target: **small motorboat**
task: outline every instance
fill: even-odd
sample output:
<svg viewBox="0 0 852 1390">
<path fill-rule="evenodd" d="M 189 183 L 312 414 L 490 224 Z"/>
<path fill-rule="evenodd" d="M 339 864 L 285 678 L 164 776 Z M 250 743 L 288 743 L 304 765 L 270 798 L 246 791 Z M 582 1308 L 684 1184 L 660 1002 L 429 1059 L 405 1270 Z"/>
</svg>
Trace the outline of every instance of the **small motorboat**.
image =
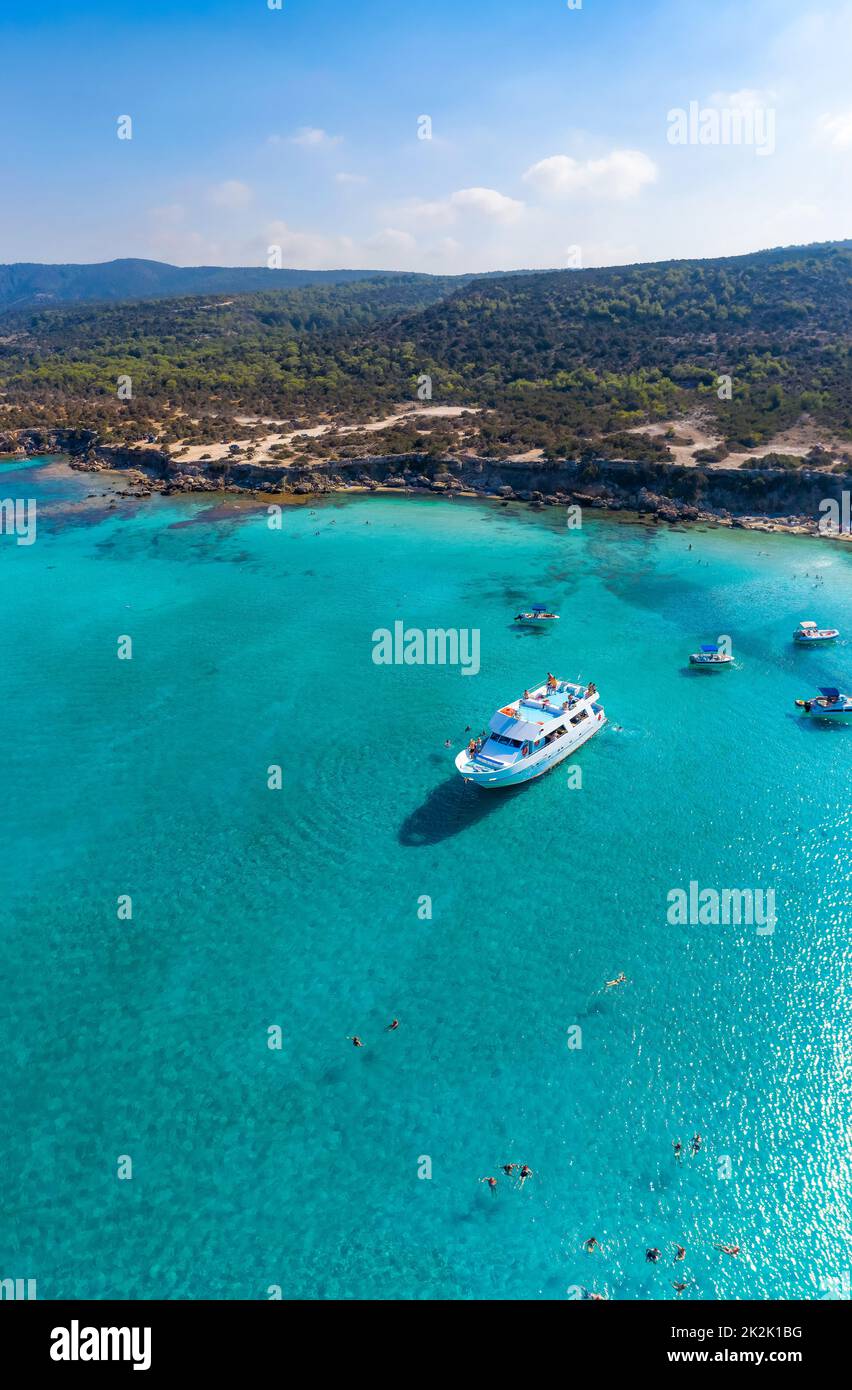
<svg viewBox="0 0 852 1390">
<path fill-rule="evenodd" d="M 557 621 L 561 615 L 550 610 L 544 605 L 533 605 L 530 610 L 518 613 L 515 617 L 515 622 L 520 624 L 537 626 L 545 623 Z"/>
<path fill-rule="evenodd" d="M 718 644 L 702 644 L 700 651 L 696 653 L 692 653 L 689 658 L 690 665 L 707 670 L 716 670 L 723 669 L 732 665 L 733 661 L 732 655 L 720 649 Z"/>
<path fill-rule="evenodd" d="M 819 628 L 815 621 L 806 620 L 801 622 L 793 635 L 794 642 L 804 645 L 818 645 L 832 642 L 839 637 L 839 630 L 831 628 Z"/>
<path fill-rule="evenodd" d="M 835 687 L 824 688 L 820 687 L 820 696 L 807 699 L 799 699 L 795 701 L 796 706 L 812 717 L 831 718 L 838 716 L 845 717 L 852 717 L 852 695 L 843 694 Z"/>
</svg>

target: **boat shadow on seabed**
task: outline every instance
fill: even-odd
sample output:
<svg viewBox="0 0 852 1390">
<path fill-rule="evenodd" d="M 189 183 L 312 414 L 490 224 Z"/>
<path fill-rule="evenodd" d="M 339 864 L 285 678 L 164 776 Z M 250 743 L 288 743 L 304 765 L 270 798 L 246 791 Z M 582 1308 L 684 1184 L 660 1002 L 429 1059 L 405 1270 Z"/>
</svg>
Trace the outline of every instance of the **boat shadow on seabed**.
<svg viewBox="0 0 852 1390">
<path fill-rule="evenodd" d="M 530 783 L 512 787 L 502 788 L 497 792 L 486 792 L 481 788 L 465 782 L 462 778 L 456 776 L 441 783 L 430 792 L 425 801 L 405 818 L 398 833 L 399 844 L 409 847 L 420 847 L 435 844 L 464 832 L 523 791 Z"/>
</svg>

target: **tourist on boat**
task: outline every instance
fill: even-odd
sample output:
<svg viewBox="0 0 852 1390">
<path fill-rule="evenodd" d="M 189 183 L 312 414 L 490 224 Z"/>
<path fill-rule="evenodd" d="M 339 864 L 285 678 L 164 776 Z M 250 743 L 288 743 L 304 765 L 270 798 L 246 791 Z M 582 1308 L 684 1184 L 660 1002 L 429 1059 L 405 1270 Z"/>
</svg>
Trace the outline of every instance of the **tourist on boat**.
<svg viewBox="0 0 852 1390">
<path fill-rule="evenodd" d="M 548 692 L 556 690 L 558 683 L 552 673 L 548 673 L 547 678 L 547 687 Z"/>
<path fill-rule="evenodd" d="M 473 758 L 478 750 L 477 740 L 471 739 L 468 745 L 468 757 Z"/>
<path fill-rule="evenodd" d="M 530 700 L 530 693 L 526 688 L 523 693 L 523 700 Z"/>
</svg>

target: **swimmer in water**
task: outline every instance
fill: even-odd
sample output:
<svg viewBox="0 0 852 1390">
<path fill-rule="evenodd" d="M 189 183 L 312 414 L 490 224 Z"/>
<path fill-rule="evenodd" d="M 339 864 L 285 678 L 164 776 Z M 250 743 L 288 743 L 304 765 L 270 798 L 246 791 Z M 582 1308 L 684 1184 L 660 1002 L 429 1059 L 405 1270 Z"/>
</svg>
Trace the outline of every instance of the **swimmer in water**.
<svg viewBox="0 0 852 1390">
<path fill-rule="evenodd" d="M 684 1247 L 674 1242 L 675 1255 L 674 1262 L 679 1262 L 683 1260 L 686 1252 Z"/>
<path fill-rule="evenodd" d="M 702 1144 L 702 1137 L 700 1134 L 696 1133 L 693 1137 L 691 1144 L 691 1150 L 693 1155 L 698 1153 Z"/>
<path fill-rule="evenodd" d="M 487 1183 L 491 1189 L 492 1193 L 496 1193 L 497 1183 L 497 1179 L 492 1176 L 480 1178 L 480 1180 L 478 1181 Z"/>
<path fill-rule="evenodd" d="M 502 1166 L 502 1170 L 507 1176 L 511 1176 L 515 1168 L 519 1167 L 520 1165 L 516 1163 L 508 1163 L 503 1165 Z"/>
<path fill-rule="evenodd" d="M 673 1282 L 672 1286 L 675 1290 L 678 1297 L 687 1289 L 688 1285 L 684 1283 Z"/>
<path fill-rule="evenodd" d="M 522 1187 L 527 1178 L 533 1175 L 532 1170 L 525 1164 L 523 1164 L 520 1169 L 519 1178 L 519 1185 Z"/>
<path fill-rule="evenodd" d="M 714 1248 L 730 1256 L 734 1257 L 739 1255 L 740 1251 L 739 1245 L 727 1245 L 719 1243 L 715 1245 Z"/>
<path fill-rule="evenodd" d="M 395 1031 L 399 1026 L 399 1022 L 397 1019 L 393 1019 L 389 1025 L 387 1026 L 386 1031 Z"/>
<path fill-rule="evenodd" d="M 353 1036 L 346 1039 L 352 1041 L 353 1045 L 357 1048 L 363 1047 L 363 1042 L 357 1034 Z"/>
<path fill-rule="evenodd" d="M 628 981 L 626 975 L 623 971 L 614 979 L 606 981 L 605 987 L 608 989 L 619 985 Z"/>
<path fill-rule="evenodd" d="M 599 1243 L 595 1237 L 590 1237 L 584 1244 L 584 1248 L 588 1253 L 592 1253 L 596 1249 L 602 1251 Z"/>
<path fill-rule="evenodd" d="M 647 1262 L 656 1263 L 660 1257 L 660 1249 L 654 1247 L 646 1249 L 645 1256 Z"/>
<path fill-rule="evenodd" d="M 676 1159 L 679 1160 L 682 1158 L 683 1150 L 683 1144 L 679 1139 L 673 1143 L 674 1154 Z"/>
</svg>

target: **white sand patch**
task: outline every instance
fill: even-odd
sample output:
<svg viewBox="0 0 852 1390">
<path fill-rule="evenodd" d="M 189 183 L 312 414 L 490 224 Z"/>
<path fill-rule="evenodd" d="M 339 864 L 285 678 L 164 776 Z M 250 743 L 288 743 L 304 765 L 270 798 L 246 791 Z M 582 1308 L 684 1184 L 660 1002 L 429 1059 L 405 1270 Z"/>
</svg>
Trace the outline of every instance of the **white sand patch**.
<svg viewBox="0 0 852 1390">
<path fill-rule="evenodd" d="M 172 446 L 171 451 L 177 462 L 197 462 L 206 457 L 217 462 L 233 456 L 236 461 L 245 461 L 231 453 L 231 445 L 238 445 L 241 451 L 254 448 L 253 461 L 261 461 L 273 445 L 293 445 L 296 449 L 300 440 L 319 437 L 328 433 L 346 434 L 379 432 L 397 425 L 425 418 L 455 418 L 468 411 L 473 414 L 479 413 L 479 408 L 472 407 L 411 404 L 397 408 L 393 414 L 369 422 L 346 424 L 327 422 L 303 429 L 271 433 L 261 438 L 246 438 L 229 440 L 223 443 L 184 446 L 179 443 Z M 281 422 L 260 417 L 243 416 L 235 418 L 241 425 L 276 424 Z"/>
<path fill-rule="evenodd" d="M 698 467 L 702 469 L 735 468 L 773 453 L 785 454 L 804 458 L 815 446 L 820 445 L 833 454 L 851 451 L 850 443 L 826 437 L 810 422 L 804 421 L 778 434 L 769 442 L 750 450 L 731 451 L 721 461 L 714 463 L 697 463 L 693 456 L 698 449 L 714 449 L 723 444 L 722 437 L 713 430 L 712 423 L 699 416 L 688 416 L 683 418 L 630 428 L 625 432 L 660 437 L 670 429 L 680 438 L 693 440 L 690 444 L 668 443 L 675 463 L 685 467 Z"/>
</svg>

